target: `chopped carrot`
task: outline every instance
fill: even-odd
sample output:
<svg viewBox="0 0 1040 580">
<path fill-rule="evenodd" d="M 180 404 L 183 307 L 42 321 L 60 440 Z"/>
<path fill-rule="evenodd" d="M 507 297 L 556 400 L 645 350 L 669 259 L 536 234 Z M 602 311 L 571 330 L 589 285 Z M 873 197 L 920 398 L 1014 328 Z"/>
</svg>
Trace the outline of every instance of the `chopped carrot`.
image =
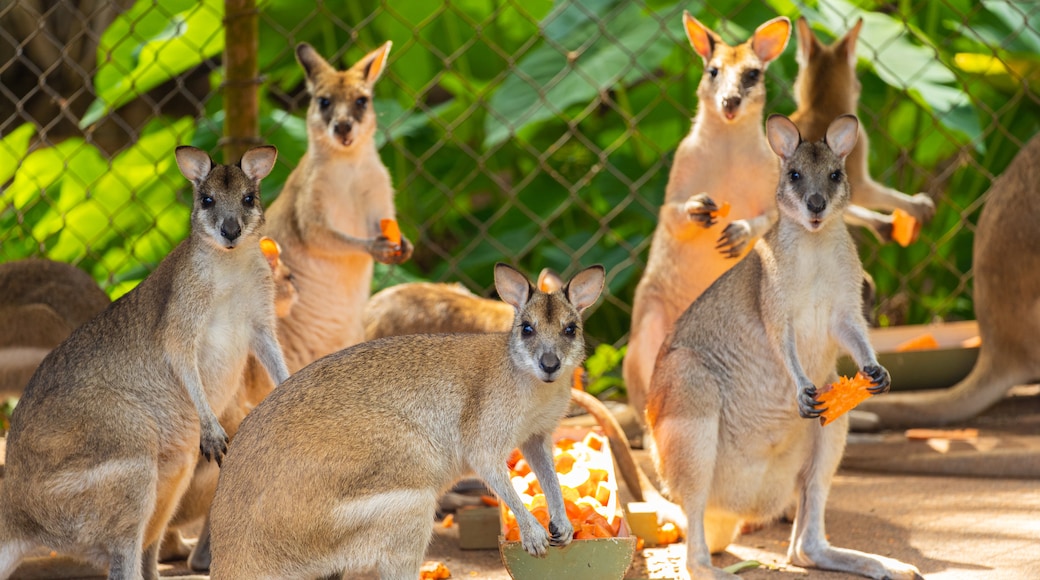
<svg viewBox="0 0 1040 580">
<path fill-rule="evenodd" d="M 517 463 L 523 456 L 518 448 L 514 448 L 507 459 L 507 466 L 510 470 L 514 470 Z"/>
<path fill-rule="evenodd" d="M 916 240 L 920 229 L 920 225 L 914 217 L 902 210 L 897 209 L 892 212 L 892 239 L 898 243 L 901 247 L 906 247 L 911 243 Z"/>
<path fill-rule="evenodd" d="M 399 246 L 401 243 L 401 233 L 397 220 L 390 218 L 385 218 L 380 220 L 380 228 L 382 235 L 386 237 L 394 244 Z"/>
<path fill-rule="evenodd" d="M 442 526 L 445 528 L 450 528 L 454 523 L 454 514 L 448 513 L 442 521 Z"/>
<path fill-rule="evenodd" d="M 873 386 L 873 382 L 860 372 L 851 380 L 846 377 L 840 377 L 839 381 L 826 386 L 817 393 L 816 400 L 823 404 L 826 409 L 820 417 L 821 424 L 825 426 L 853 408 L 872 394 L 867 388 Z"/>
<path fill-rule="evenodd" d="M 657 542 L 659 546 L 671 544 L 678 542 L 679 536 L 679 531 L 677 527 L 669 521 L 659 527 L 657 533 Z"/>
<path fill-rule="evenodd" d="M 555 464 L 556 472 L 562 474 L 569 473 L 577 460 L 574 455 L 568 452 L 563 452 L 556 457 Z"/>
<path fill-rule="evenodd" d="M 435 561 L 428 561 L 423 564 L 420 570 L 420 575 L 419 580 L 445 580 L 451 578 L 450 570 L 447 567 L 443 562 Z"/>
<path fill-rule="evenodd" d="M 497 498 L 487 495 L 481 495 L 481 499 L 483 503 L 487 506 L 492 507 L 496 507 L 500 504 Z"/>
<path fill-rule="evenodd" d="M 575 389 L 584 391 L 585 389 L 586 371 L 581 367 L 576 367 L 573 374 L 572 379 L 572 387 Z"/>
<path fill-rule="evenodd" d="M 728 202 L 724 202 L 718 207 L 717 211 L 711 212 L 711 218 L 725 218 L 729 215 L 731 208 L 731 204 Z"/>
<path fill-rule="evenodd" d="M 908 340 L 901 343 L 895 347 L 896 352 L 903 352 L 919 350 L 929 350 L 938 349 L 939 345 L 934 336 L 930 333 L 926 333 Z"/>
</svg>

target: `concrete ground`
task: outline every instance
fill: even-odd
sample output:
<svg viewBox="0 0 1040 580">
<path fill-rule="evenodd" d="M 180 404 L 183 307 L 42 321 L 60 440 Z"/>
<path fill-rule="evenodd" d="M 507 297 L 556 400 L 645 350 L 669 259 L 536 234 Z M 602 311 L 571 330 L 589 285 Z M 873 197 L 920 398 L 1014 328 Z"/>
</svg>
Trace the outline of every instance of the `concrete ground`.
<svg viewBox="0 0 1040 580">
<path fill-rule="evenodd" d="M 915 564 L 929 580 L 1040 580 L 1040 386 L 1017 388 L 1013 395 L 981 417 L 955 427 L 979 428 L 979 436 L 971 441 L 910 440 L 901 432 L 851 436 L 842 468 L 833 482 L 826 519 L 829 540 L 837 546 L 872 552 Z M 811 578 L 824 580 L 856 577 L 846 574 L 801 569 L 784 564 L 791 525 L 779 522 L 741 537 L 714 562 L 721 567 L 745 560 L 757 560 L 765 565 L 739 574 L 749 580 Z M 446 528 L 438 524 L 426 557 L 446 563 L 454 578 L 508 579 L 497 550 L 463 551 L 458 548 L 458 526 Z M 686 556 L 683 544 L 645 550 L 637 554 L 625 578 L 677 578 Z M 58 578 L 97 578 L 95 573 L 62 557 L 52 557 L 45 555 L 24 564 L 12 578 L 23 579 Z M 185 573 L 183 565 L 165 565 L 163 575 Z M 638 460 L 650 470 L 647 453 L 636 451 Z"/>
</svg>

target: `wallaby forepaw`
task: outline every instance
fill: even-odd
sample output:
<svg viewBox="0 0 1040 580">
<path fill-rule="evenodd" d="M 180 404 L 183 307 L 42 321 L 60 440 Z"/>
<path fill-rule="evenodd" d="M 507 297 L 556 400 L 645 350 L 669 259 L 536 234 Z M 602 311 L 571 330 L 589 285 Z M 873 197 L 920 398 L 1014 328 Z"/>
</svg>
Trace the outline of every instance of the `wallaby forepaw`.
<svg viewBox="0 0 1040 580">
<path fill-rule="evenodd" d="M 569 520 L 563 518 L 562 523 L 558 524 L 554 520 L 550 520 L 549 527 L 551 537 L 550 542 L 551 546 L 562 547 L 568 545 L 573 538 L 574 531 L 573 526 Z"/>
<path fill-rule="evenodd" d="M 911 197 L 914 209 L 912 213 L 914 218 L 919 222 L 924 223 L 929 221 L 933 218 L 936 211 L 934 202 L 926 193 L 918 193 Z"/>
<path fill-rule="evenodd" d="M 870 378 L 874 386 L 867 388 L 871 394 L 876 395 L 888 392 L 890 389 L 890 375 L 886 368 L 879 365 L 867 365 L 862 370 L 863 374 Z"/>
<path fill-rule="evenodd" d="M 545 557 L 550 543 L 550 535 L 535 519 L 533 524 L 522 526 L 521 533 L 521 542 L 525 551 L 536 557 Z"/>
<path fill-rule="evenodd" d="M 807 419 L 813 419 L 817 418 L 828 409 L 825 408 L 819 408 L 822 403 L 816 399 L 817 393 L 817 388 L 813 385 L 809 385 L 801 388 L 798 398 L 798 408 L 800 416 Z"/>
<path fill-rule="evenodd" d="M 225 431 L 217 423 L 216 428 L 204 429 L 200 441 L 200 450 L 202 455 L 209 461 L 215 461 L 220 466 L 227 451 L 229 439 Z"/>
<path fill-rule="evenodd" d="M 690 220 L 697 223 L 706 228 L 718 223 L 715 217 L 719 209 L 715 202 L 705 193 L 701 193 L 692 196 L 685 202 L 684 209 Z"/>
<path fill-rule="evenodd" d="M 751 237 L 751 228 L 750 223 L 746 220 L 737 220 L 732 222 L 725 228 L 717 241 L 715 248 L 721 252 L 726 258 L 736 258 L 740 256 L 750 241 Z"/>
<path fill-rule="evenodd" d="M 401 244 L 393 243 L 390 239 L 385 236 L 380 235 L 373 240 L 371 244 L 370 253 L 375 260 L 385 264 L 398 264 L 403 262 L 410 257 L 412 249 L 411 244 L 407 243 L 406 239 L 402 237 Z"/>
</svg>

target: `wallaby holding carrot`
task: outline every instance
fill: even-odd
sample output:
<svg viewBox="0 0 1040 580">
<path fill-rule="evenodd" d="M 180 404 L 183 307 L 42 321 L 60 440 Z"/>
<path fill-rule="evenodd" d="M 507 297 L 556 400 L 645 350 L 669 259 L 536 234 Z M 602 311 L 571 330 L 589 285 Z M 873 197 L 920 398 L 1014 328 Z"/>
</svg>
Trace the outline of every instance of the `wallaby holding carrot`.
<svg viewBox="0 0 1040 580">
<path fill-rule="evenodd" d="M 76 328 L 103 310 L 111 301 L 91 276 L 73 265 L 46 259 L 33 258 L 0 264 L 0 397 L 18 397 L 44 357 Z"/>
<path fill-rule="evenodd" d="M 212 462 L 200 457 L 190 484 L 183 495 L 175 513 L 168 525 L 160 550 L 159 561 L 187 559 L 188 568 L 198 572 L 207 571 L 211 562 L 208 514 L 216 488 L 218 477 L 218 467 Z M 241 385 L 235 394 L 233 402 L 227 406 L 218 419 L 230 439 L 234 437 L 242 420 L 274 387 L 274 382 L 258 359 L 252 353 L 247 361 Z M 276 241 L 266 236 L 260 239 L 260 248 L 271 269 L 275 290 L 274 297 L 275 313 L 278 318 L 287 316 L 298 297 L 292 274 L 280 259 L 280 248 Z M 196 543 L 193 547 L 186 543 L 181 534 L 181 528 L 195 523 L 206 517 Z"/>
<path fill-rule="evenodd" d="M 233 398 L 251 349 L 279 383 L 289 376 L 276 338 L 272 276 L 258 243 L 263 220 L 259 181 L 270 172 L 276 157 L 275 147 L 257 147 L 246 152 L 238 166 L 215 165 L 204 151 L 186 145 L 176 149 L 176 162 L 194 190 L 190 233 L 143 282 L 79 328 L 48 355 L 34 375 L 13 414 L 7 444 L 6 469 L 0 488 L 0 578 L 8 578 L 26 552 L 40 545 L 84 557 L 108 570 L 109 580 L 158 579 L 158 547 L 165 528 L 191 478 L 200 454 L 219 463 L 226 450 L 227 437 L 217 418 Z"/>
<path fill-rule="evenodd" d="M 861 86 L 856 74 L 856 45 L 863 22 L 862 18 L 841 38 L 830 45 L 823 45 L 813 33 L 807 20 L 803 17 L 797 20 L 798 58 L 799 69 L 794 86 L 798 109 L 789 117 L 797 126 L 806 140 L 813 141 L 823 138 L 830 122 L 839 115 L 857 113 Z M 892 240 L 892 216 L 873 212 L 868 209 L 894 210 L 899 209 L 911 215 L 920 224 L 927 223 L 935 214 L 935 204 L 925 192 L 909 195 L 885 186 L 873 180 L 868 169 L 869 144 L 866 131 L 860 126 L 858 142 L 846 161 L 847 176 L 851 189 L 851 204 L 846 213 L 846 222 L 870 228 L 881 239 L 887 242 Z"/>
<path fill-rule="evenodd" d="M 977 224 L 973 247 L 974 303 L 981 339 L 978 358 L 969 375 L 949 389 L 891 394 L 882 399 L 864 401 L 859 408 L 878 414 L 882 427 L 938 426 L 974 417 L 1002 399 L 1011 387 L 1040 380 L 1040 343 L 1036 340 L 1040 330 L 1040 244 L 1037 227 L 1040 222 L 1040 136 L 1033 136 L 991 186 Z"/>
<path fill-rule="evenodd" d="M 211 514 L 213 549 L 212 579 L 281 577 L 308 578 L 359 571 L 377 571 L 382 578 L 417 578 L 429 540 L 438 496 L 462 476 L 474 471 L 518 515 L 523 547 L 532 554 L 543 555 L 550 545 L 568 545 L 574 530 L 567 519 L 551 453 L 551 433 L 568 408 L 571 375 L 584 356 L 581 313 L 596 301 L 604 284 L 604 269 L 597 265 L 578 272 L 562 290 L 549 294 L 537 290 L 519 271 L 500 263 L 494 271 L 499 296 L 514 308 L 515 322 L 508 333 L 421 335 L 399 336 L 367 342 L 320 359 L 296 373 L 245 418 L 223 468 Z M 546 491 L 551 520 L 548 531 L 527 511 L 510 483 L 506 459 L 518 445 Z"/>
<path fill-rule="evenodd" d="M 661 344 L 684 309 L 737 261 L 769 227 L 776 215 L 774 196 L 777 177 L 775 160 L 763 133 L 763 108 L 766 100 L 765 69 L 785 50 L 790 34 L 790 20 L 781 16 L 760 25 L 748 41 L 732 47 L 690 14 L 684 13 L 684 29 L 695 51 L 702 59 L 705 67 L 697 90 L 698 104 L 691 131 L 681 142 L 675 155 L 646 267 L 635 293 L 628 351 L 622 367 L 630 402 L 643 422 L 646 394 Z M 718 212 L 725 202 L 731 205 L 728 223 L 723 224 Z"/>
<path fill-rule="evenodd" d="M 788 556 L 792 564 L 895 580 L 921 578 L 915 567 L 884 557 L 830 546 L 824 530 L 824 510 L 831 480 L 839 464 L 847 436 L 848 414 L 824 428 L 816 419 L 822 412 L 815 388 L 834 381 L 837 359 L 841 351 L 848 351 L 879 393 L 889 390 L 889 372 L 879 365 L 870 344 L 861 306 L 862 265 L 842 215 L 851 195 L 843 162 L 856 143 L 859 122 L 852 114 L 839 117 L 830 124 L 823 141 L 803 142 L 796 126 L 787 117 L 772 115 L 767 122 L 767 137 L 780 160 L 776 197 L 780 218 L 745 259 L 724 274 L 683 313 L 662 349 L 650 389 L 646 416 L 653 435 L 655 457 L 662 480 L 688 516 L 687 567 L 692 578 L 739 578 L 712 566 L 710 554 L 724 550 L 735 538 L 741 521 L 764 523 L 779 517 L 796 497 L 797 508 Z"/>
<path fill-rule="evenodd" d="M 380 231 L 380 220 L 395 218 L 391 177 L 380 159 L 375 142 L 377 123 L 373 102 L 374 86 L 384 71 L 391 46 L 389 42 L 369 53 L 347 70 L 338 71 L 305 42 L 296 47 L 297 60 L 306 73 L 306 86 L 311 98 L 306 117 L 308 150 L 269 209 L 267 232 L 284 247 L 283 260 L 293 273 L 300 300 L 287 317 L 279 320 L 279 336 L 289 370 L 294 372 L 318 358 L 363 340 L 362 310 L 370 295 L 374 259 L 384 263 L 402 263 L 410 257 L 413 247 L 405 237 L 397 245 Z"/>
</svg>

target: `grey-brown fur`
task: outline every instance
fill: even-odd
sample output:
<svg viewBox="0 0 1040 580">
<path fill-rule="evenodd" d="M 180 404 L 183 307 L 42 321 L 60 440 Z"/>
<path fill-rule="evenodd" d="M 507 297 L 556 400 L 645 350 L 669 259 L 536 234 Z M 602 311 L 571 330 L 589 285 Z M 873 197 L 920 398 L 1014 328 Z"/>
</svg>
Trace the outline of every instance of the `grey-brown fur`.
<svg viewBox="0 0 1040 580">
<path fill-rule="evenodd" d="M 257 246 L 263 220 L 258 181 L 271 170 L 276 153 L 273 147 L 255 148 L 246 153 L 240 167 L 213 165 L 207 154 L 190 146 L 176 149 L 177 164 L 195 188 L 190 233 L 142 283 L 78 329 L 48 355 L 34 375 L 14 413 L 7 445 L 6 470 L 0 493 L 0 578 L 7 578 L 26 551 L 38 545 L 82 555 L 108 569 L 109 579 L 155 579 L 158 575 L 156 559 L 159 539 L 187 484 L 200 453 L 219 461 L 226 449 L 226 436 L 217 419 L 233 396 L 251 348 L 279 381 L 288 377 L 275 334 L 271 274 Z"/>
<path fill-rule="evenodd" d="M 968 419 L 980 413 L 1001 399 L 1011 387 L 1040 379 L 1040 264 L 1040 242 L 1037 231 L 1040 226 L 1040 136 L 1034 136 L 1025 146 L 991 187 L 977 225 L 973 246 L 974 305 L 980 331 L 981 345 L 975 366 L 966 378 L 949 389 L 912 393 L 895 393 L 882 399 L 865 401 L 860 407 L 878 414 L 882 426 L 891 427 L 940 425 Z"/>
<path fill-rule="evenodd" d="M 593 304 L 603 287 L 604 270 L 597 266 L 579 272 L 563 290 L 548 295 L 536 290 L 519 272 L 503 264 L 495 268 L 498 294 L 516 309 L 515 323 L 509 333 L 398 336 L 367 342 L 323 358 L 297 372 L 245 419 L 223 467 L 211 515 L 213 547 L 212 579 L 289 577 L 304 578 L 375 569 L 384 578 L 417 578 L 431 530 L 437 497 L 459 478 L 474 471 L 518 514 L 524 547 L 533 554 L 543 554 L 551 537 L 524 508 L 510 482 L 505 462 L 511 449 L 519 445 L 539 477 L 549 502 L 554 544 L 567 545 L 572 533 L 552 463 L 550 435 L 569 404 L 570 376 L 585 355 L 580 312 Z M 550 303 L 557 316 L 546 318 Z"/>
<path fill-rule="evenodd" d="M 907 579 L 919 577 L 916 568 L 887 558 L 830 546 L 824 534 L 824 509 L 831 478 L 843 452 L 848 422 L 847 415 L 824 428 L 813 418 L 820 414 L 815 389 L 835 380 L 835 363 L 841 350 L 849 351 L 860 368 L 875 381 L 875 392 L 888 390 L 888 372 L 879 366 L 868 339 L 861 307 L 861 266 L 852 240 L 841 217 L 849 201 L 849 186 L 844 174 L 844 159 L 855 143 L 858 124 L 852 115 L 839 117 L 829 127 L 825 142 L 803 143 L 792 121 L 774 114 L 767 122 L 767 138 L 781 160 L 777 190 L 778 220 L 747 257 L 722 276 L 682 314 L 660 352 L 648 397 L 647 420 L 652 430 L 659 473 L 688 518 L 687 566 L 692 578 L 737 578 L 711 565 L 710 553 L 721 551 L 735 538 L 740 521 L 761 522 L 776 519 L 797 498 L 797 511 L 788 556 L 793 564 L 851 572 L 874 578 Z"/>
</svg>

